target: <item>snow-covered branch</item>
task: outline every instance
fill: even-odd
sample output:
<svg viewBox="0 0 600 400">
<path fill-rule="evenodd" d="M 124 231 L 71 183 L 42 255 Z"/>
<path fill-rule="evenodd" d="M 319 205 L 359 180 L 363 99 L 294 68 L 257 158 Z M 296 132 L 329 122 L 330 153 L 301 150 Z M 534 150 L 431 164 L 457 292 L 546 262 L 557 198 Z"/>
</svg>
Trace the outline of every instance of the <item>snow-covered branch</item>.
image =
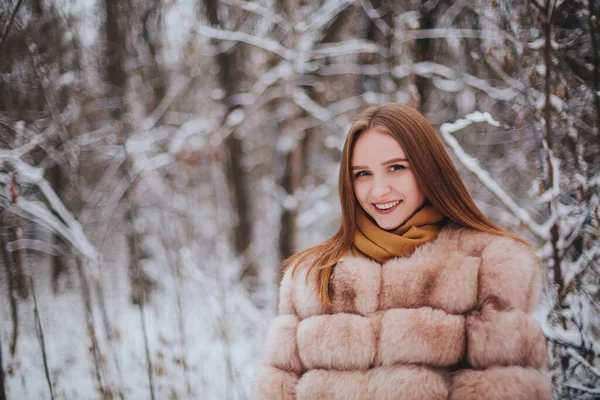
<svg viewBox="0 0 600 400">
<path fill-rule="evenodd" d="M 278 55 L 287 60 L 293 60 L 295 57 L 295 52 L 285 47 L 275 40 L 267 39 L 252 35 L 244 32 L 232 31 L 217 29 L 199 23 L 192 29 L 197 33 L 208 38 L 246 43 L 253 46 Z"/>
<path fill-rule="evenodd" d="M 388 50 L 375 43 L 358 39 L 356 40 L 348 40 L 333 44 L 322 45 L 311 51 L 311 59 L 316 59 L 350 54 L 363 53 L 376 53 L 386 57 Z"/>
<path fill-rule="evenodd" d="M 403 33 L 405 40 L 422 39 L 444 39 L 453 38 L 476 39 L 484 39 L 488 41 L 502 41 L 507 38 L 514 40 L 510 35 L 507 35 L 500 31 L 492 30 L 459 29 L 456 28 L 436 28 L 432 29 L 407 30 L 407 31 Z"/>
<path fill-rule="evenodd" d="M 491 98 L 503 101 L 512 101 L 519 95 L 518 91 L 511 87 L 503 88 L 497 88 L 491 85 L 486 81 L 482 79 L 466 73 L 460 74 L 456 71 L 444 65 L 431 62 L 421 62 L 408 65 L 408 64 L 395 67 L 392 70 L 392 74 L 395 78 L 400 79 L 406 78 L 412 74 L 414 74 L 428 78 L 436 75 L 449 80 L 456 80 L 485 93 Z"/>
<path fill-rule="evenodd" d="M 446 143 L 450 146 L 460 162 L 476 176 L 491 192 L 495 194 L 500 201 L 533 233 L 540 238 L 548 240 L 550 236 L 548 231 L 545 227 L 538 224 L 533 220 L 527 211 L 517 205 L 516 203 L 509 195 L 496 181 L 492 179 L 488 172 L 482 168 L 478 160 L 466 153 L 453 134 L 475 123 L 480 123 L 484 122 L 497 127 L 501 124 L 494 120 L 489 113 L 474 112 L 468 115 L 464 119 L 460 119 L 452 123 L 441 124 L 440 131 Z"/>
<path fill-rule="evenodd" d="M 0 150 L 0 164 L 5 162 L 10 164 L 22 182 L 35 185 L 39 188 L 51 207 L 61 220 L 51 212 L 46 205 L 38 201 L 30 201 L 18 196 L 16 205 L 24 212 L 25 216 L 30 218 L 41 225 L 60 235 L 77 249 L 85 257 L 96 266 L 99 260 L 99 255 L 94 247 L 89 241 L 83 231 L 81 226 L 66 208 L 49 183 L 44 177 L 44 169 L 31 166 L 24 162 L 9 151 Z M 0 192 L 1 197 L 9 198 L 6 193 Z"/>
<path fill-rule="evenodd" d="M 285 19 L 285 18 L 278 14 L 261 5 L 257 2 L 253 2 L 238 0 L 234 1 L 230 0 L 219 0 L 223 3 L 233 7 L 237 7 L 244 10 L 254 13 L 263 17 L 267 21 L 275 24 L 279 26 L 283 31 L 287 33 L 292 31 L 292 27 Z"/>
<path fill-rule="evenodd" d="M 361 65 L 353 63 L 339 63 L 324 65 L 319 65 L 316 63 L 307 63 L 307 69 L 312 70 L 314 69 L 316 74 L 322 76 L 332 76 L 345 74 L 350 75 L 356 75 L 377 76 L 385 74 L 389 72 L 389 66 L 382 64 L 363 64 Z"/>
<path fill-rule="evenodd" d="M 600 395 L 600 389 L 598 388 L 590 388 L 583 386 L 579 384 L 569 383 L 564 383 L 561 385 L 567 387 L 570 389 L 588 394 L 595 395 Z"/>
<path fill-rule="evenodd" d="M 322 30 L 326 26 L 332 22 L 337 15 L 349 6 L 354 3 L 354 0 L 328 0 L 320 9 L 313 13 L 307 24 L 300 22 L 297 27 L 298 31 L 303 31 L 311 35 Z"/>
<path fill-rule="evenodd" d="M 282 61 L 262 75 L 253 85 L 249 92 L 239 93 L 232 96 L 233 103 L 239 105 L 253 105 L 257 100 L 267 89 L 275 84 L 279 79 L 288 80 L 293 76 L 293 68 L 290 62 L 283 60 Z"/>
<path fill-rule="evenodd" d="M 293 95 L 293 99 L 296 104 L 319 120 L 324 122 L 332 119 L 333 115 L 328 109 L 322 107 L 311 99 L 304 91 L 300 89 L 295 89 Z"/>
<path fill-rule="evenodd" d="M 574 350 L 569 348 L 568 350 L 567 348 L 567 353 L 580 364 L 584 367 L 595 376 L 595 377 L 600 378 L 600 370 L 593 366 L 578 353 Z"/>
<path fill-rule="evenodd" d="M 591 355 L 597 358 L 600 357 L 600 343 L 593 341 L 587 341 L 584 346 L 580 332 L 574 331 L 568 331 L 556 326 L 549 326 L 547 319 L 535 318 L 539 323 L 546 338 L 551 342 L 568 349 L 572 349 L 580 354 Z"/>
</svg>

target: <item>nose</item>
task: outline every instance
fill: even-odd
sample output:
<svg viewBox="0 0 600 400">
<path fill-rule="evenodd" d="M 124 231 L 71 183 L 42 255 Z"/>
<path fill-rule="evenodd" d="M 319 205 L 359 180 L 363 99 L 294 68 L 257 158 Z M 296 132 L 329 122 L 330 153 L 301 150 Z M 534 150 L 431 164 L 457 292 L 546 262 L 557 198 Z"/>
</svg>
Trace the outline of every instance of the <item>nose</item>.
<svg viewBox="0 0 600 400">
<path fill-rule="evenodd" d="M 376 199 L 382 198 L 391 192 L 391 188 L 387 179 L 383 176 L 374 176 L 372 192 L 371 193 L 372 197 Z"/>
</svg>

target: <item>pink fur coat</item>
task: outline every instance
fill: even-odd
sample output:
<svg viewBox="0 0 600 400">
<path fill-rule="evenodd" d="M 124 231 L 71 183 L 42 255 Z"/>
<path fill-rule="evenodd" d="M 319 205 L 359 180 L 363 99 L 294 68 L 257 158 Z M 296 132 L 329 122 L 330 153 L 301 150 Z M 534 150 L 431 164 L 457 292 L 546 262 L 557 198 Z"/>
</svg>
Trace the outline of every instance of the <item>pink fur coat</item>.
<svg viewBox="0 0 600 400">
<path fill-rule="evenodd" d="M 318 297 L 312 272 L 305 283 L 306 271 L 299 267 L 293 277 L 289 268 L 284 275 L 280 288 L 279 315 L 270 322 L 266 339 L 266 363 L 256 374 L 255 391 L 257 400 L 320 399 L 485 400 L 552 400 L 550 384 L 543 373 L 547 363 L 546 341 L 540 327 L 528 314 L 537 305 L 542 287 L 542 266 L 532 249 L 512 239 L 454 227 L 445 227 L 435 240 L 420 247 L 409 257 L 392 259 L 382 265 L 362 258 L 347 256 L 336 265 L 330 283 L 333 307 L 325 310 Z"/>
</svg>

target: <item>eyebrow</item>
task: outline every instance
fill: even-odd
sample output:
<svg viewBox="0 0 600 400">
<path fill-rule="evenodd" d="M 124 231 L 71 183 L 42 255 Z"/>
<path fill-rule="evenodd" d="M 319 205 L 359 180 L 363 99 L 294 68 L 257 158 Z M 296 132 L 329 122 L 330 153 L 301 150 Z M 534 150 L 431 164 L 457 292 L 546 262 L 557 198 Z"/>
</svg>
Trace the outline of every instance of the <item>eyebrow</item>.
<svg viewBox="0 0 600 400">
<path fill-rule="evenodd" d="M 381 163 L 382 166 L 397 162 L 404 162 L 409 161 L 405 158 L 395 158 Z M 368 169 L 368 167 L 366 166 L 352 166 L 351 170 L 364 169 Z"/>
</svg>

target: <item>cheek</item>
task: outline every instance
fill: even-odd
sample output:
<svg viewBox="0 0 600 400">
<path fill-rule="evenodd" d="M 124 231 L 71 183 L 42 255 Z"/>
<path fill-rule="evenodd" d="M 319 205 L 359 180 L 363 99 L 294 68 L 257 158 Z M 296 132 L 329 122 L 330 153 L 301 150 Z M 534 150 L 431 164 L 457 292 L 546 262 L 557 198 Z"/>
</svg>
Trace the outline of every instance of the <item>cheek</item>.
<svg viewBox="0 0 600 400">
<path fill-rule="evenodd" d="M 419 188 L 415 179 L 413 178 L 410 183 L 411 184 L 407 187 L 411 188 L 407 194 L 412 198 L 414 202 L 421 204 L 425 199 L 425 197 Z"/>
<path fill-rule="evenodd" d="M 354 191 L 355 196 L 359 203 L 363 203 L 368 192 L 368 187 L 364 181 L 355 181 L 353 185 Z"/>
</svg>

